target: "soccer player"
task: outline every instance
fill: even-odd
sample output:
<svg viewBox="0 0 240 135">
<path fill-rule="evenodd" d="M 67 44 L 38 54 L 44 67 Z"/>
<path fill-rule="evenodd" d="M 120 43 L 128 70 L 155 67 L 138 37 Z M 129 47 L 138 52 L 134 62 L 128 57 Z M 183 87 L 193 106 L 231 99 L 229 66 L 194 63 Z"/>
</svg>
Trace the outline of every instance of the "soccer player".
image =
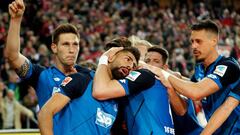
<svg viewBox="0 0 240 135">
<path fill-rule="evenodd" d="M 136 91 L 141 88 L 145 88 L 145 90 L 129 96 L 127 97 L 126 108 L 125 107 L 126 120 L 128 128 L 128 133 L 131 134 L 174 134 L 174 130 L 169 103 L 167 90 L 161 83 L 161 82 L 155 79 L 152 73 L 145 69 L 141 69 L 130 72 L 129 76 L 125 77 L 128 79 L 124 79 L 117 81 L 116 79 L 112 78 L 110 74 L 107 73 L 108 69 L 106 65 L 102 64 L 98 68 L 94 78 L 93 89 L 93 94 L 96 98 L 100 100 L 104 100 L 114 98 L 110 92 L 114 89 L 121 89 L 126 91 L 130 90 L 134 90 Z M 152 83 L 151 88 L 146 88 L 146 84 Z M 110 56 L 106 56 L 107 59 Z M 108 88 L 106 89 L 102 88 Z"/>
<path fill-rule="evenodd" d="M 42 107 L 49 98 L 51 97 L 52 93 L 56 92 L 58 87 L 61 83 L 64 78 L 68 75 L 76 72 L 80 72 L 89 76 L 90 71 L 86 69 L 79 66 L 75 65 L 78 55 L 79 51 L 79 45 L 80 37 L 76 27 L 70 24 L 63 24 L 58 26 L 55 30 L 52 36 L 52 41 L 51 48 L 53 53 L 56 57 L 55 66 L 49 67 L 50 68 L 45 68 L 36 64 L 31 63 L 27 58 L 20 53 L 20 28 L 23 15 L 25 10 L 25 6 L 22 0 L 14 0 L 9 6 L 9 13 L 11 17 L 10 21 L 10 25 L 7 38 L 6 49 L 7 58 L 12 68 L 16 70 L 17 74 L 25 81 L 29 82 L 29 85 L 33 86 L 36 91 L 37 96 L 40 107 Z"/>
<path fill-rule="evenodd" d="M 239 110 L 240 96 L 240 81 L 237 86 L 230 92 L 229 96 L 226 100 L 214 113 L 209 120 L 207 125 L 202 132 L 201 135 L 210 135 L 214 133 L 224 122 L 229 116 L 232 113 L 236 113 L 238 112 L 233 110 L 238 107 Z M 240 122 L 239 117 L 237 121 L 232 121 L 233 128 L 231 133 L 229 134 L 235 134 L 240 132 Z M 238 116 L 240 115 L 238 114 L 237 114 Z"/>
<path fill-rule="evenodd" d="M 232 58 L 226 58 L 218 54 L 217 49 L 218 40 L 219 34 L 219 28 L 213 21 L 209 20 L 205 20 L 195 24 L 191 28 L 191 38 L 193 53 L 197 62 L 194 75 L 190 81 L 186 81 L 178 78 L 161 69 L 154 67 L 148 68 L 158 76 L 161 81 L 161 78 L 166 78 L 177 91 L 182 94 L 191 99 L 188 110 L 188 114 L 191 118 L 193 123 L 187 123 L 187 121 L 183 122 L 191 126 L 194 124 L 198 126 L 191 130 L 196 130 L 188 132 L 190 134 L 200 134 L 201 130 L 205 125 L 207 120 L 212 116 L 214 112 L 225 100 L 230 92 L 231 88 L 235 87 L 239 78 L 240 71 L 238 63 Z M 232 113 L 223 126 L 218 129 L 217 133 L 224 133 L 228 134 L 232 132 L 231 131 L 232 125 L 227 123 L 236 120 L 240 117 Z M 202 111 L 201 118 L 197 117 L 197 112 Z M 197 103 L 194 101 L 200 101 Z"/>
<path fill-rule="evenodd" d="M 41 66 L 36 64 L 31 63 L 27 58 L 20 53 L 20 28 L 23 15 L 25 10 L 25 6 L 23 0 L 14 0 L 9 6 L 9 13 L 11 17 L 6 46 L 6 52 L 8 61 L 11 67 L 16 70 L 17 73 L 22 80 L 27 81 L 29 85 L 33 86 L 36 92 L 40 109 L 52 95 L 54 93 L 58 91 L 58 87 L 67 75 L 78 72 L 82 74 L 87 78 L 90 77 L 90 71 L 86 69 L 76 65 L 76 61 L 78 56 L 79 50 L 79 44 L 80 38 L 79 33 L 75 26 L 68 24 L 63 24 L 58 26 L 54 31 L 52 37 L 52 42 L 51 47 L 52 51 L 55 56 L 55 66 L 47 68 Z M 55 115 L 55 119 L 58 119 L 59 115 Z M 82 81 L 87 83 L 87 80 L 82 80 Z"/>
<path fill-rule="evenodd" d="M 94 135 L 99 134 L 110 134 L 110 130 L 115 119 L 118 111 L 118 103 L 114 100 L 99 101 L 93 98 L 92 94 L 92 88 L 93 83 L 91 78 L 85 79 L 85 77 L 78 73 L 70 75 L 64 80 L 59 89 L 59 92 L 55 93 L 44 106 L 41 110 L 39 114 L 39 123 L 41 134 L 45 135 L 49 135 L 53 134 L 52 125 L 55 124 L 57 128 L 54 129 L 54 134 L 61 134 L 65 135 L 76 134 L 90 134 Z M 140 57 L 140 53 L 136 48 L 132 47 L 128 47 L 121 50 L 114 48 L 112 48 L 118 51 L 112 51 L 112 49 L 104 53 L 110 54 L 111 58 L 107 59 L 105 57 L 101 57 L 99 61 L 99 65 L 107 64 L 108 72 L 113 78 L 120 79 L 124 79 L 129 73 L 133 68 L 135 68 Z M 97 89 L 104 91 L 108 91 L 108 93 L 112 98 L 120 97 L 137 92 L 138 91 L 131 90 L 127 91 L 120 87 L 117 87 L 109 92 L 107 87 L 97 87 Z M 55 113 L 59 112 L 61 116 L 57 121 L 52 119 Z M 150 86 L 152 84 L 150 83 L 141 88 L 137 90 L 142 90 L 146 87 Z M 83 80 L 90 80 L 89 84 L 81 81 Z M 93 78 L 94 73 L 92 71 L 91 73 Z M 99 96 L 94 93 L 95 96 Z M 102 76 L 103 80 L 105 78 Z"/>
<path fill-rule="evenodd" d="M 186 104 L 177 94 L 169 84 L 164 84 L 169 86 L 165 88 L 161 83 L 161 82 L 156 80 L 154 86 L 146 90 L 132 96 L 129 96 L 128 99 L 127 104 L 125 108 L 125 115 L 128 129 L 128 133 L 133 135 L 142 134 L 175 134 L 175 131 L 173 125 L 171 111 L 169 103 L 170 102 L 174 111 L 179 115 L 183 115 L 186 111 Z M 148 48 L 144 61 L 148 64 L 168 70 L 168 52 L 164 49 L 160 47 L 155 46 Z M 162 83 L 168 83 L 167 81 Z"/>
</svg>

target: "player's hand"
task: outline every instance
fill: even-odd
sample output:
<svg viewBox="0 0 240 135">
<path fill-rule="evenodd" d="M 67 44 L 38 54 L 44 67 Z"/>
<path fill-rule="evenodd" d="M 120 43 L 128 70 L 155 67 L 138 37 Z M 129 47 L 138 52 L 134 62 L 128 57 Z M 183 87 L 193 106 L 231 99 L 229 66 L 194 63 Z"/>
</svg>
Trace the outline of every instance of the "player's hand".
<svg viewBox="0 0 240 135">
<path fill-rule="evenodd" d="M 10 4 L 9 5 L 8 10 L 9 8 L 9 13 L 11 17 L 11 18 L 15 19 L 20 18 L 22 17 L 25 10 L 25 6 L 23 0 L 16 0 L 14 1 Z"/>
<path fill-rule="evenodd" d="M 107 51 L 102 55 L 105 55 L 109 57 L 107 58 L 112 58 L 115 54 L 123 49 L 123 47 L 113 47 Z"/>
</svg>

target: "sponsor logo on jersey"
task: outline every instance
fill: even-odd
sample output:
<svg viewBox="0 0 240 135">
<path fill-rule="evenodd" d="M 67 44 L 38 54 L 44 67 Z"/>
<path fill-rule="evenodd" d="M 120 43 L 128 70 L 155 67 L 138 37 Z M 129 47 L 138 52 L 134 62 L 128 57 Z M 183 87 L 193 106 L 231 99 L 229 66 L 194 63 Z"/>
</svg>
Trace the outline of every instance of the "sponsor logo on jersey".
<svg viewBox="0 0 240 135">
<path fill-rule="evenodd" d="M 56 77 L 55 76 L 54 81 L 60 81 L 60 78 Z"/>
<path fill-rule="evenodd" d="M 218 78 L 217 76 L 213 74 L 210 74 L 206 76 L 209 78 L 215 79 L 214 80 Z"/>
<path fill-rule="evenodd" d="M 101 108 L 97 108 L 96 120 L 95 123 L 100 126 L 106 128 L 110 127 L 113 123 L 115 121 L 115 117 L 110 114 L 107 113 L 101 110 Z"/>
<path fill-rule="evenodd" d="M 135 71 L 131 71 L 130 73 L 126 78 L 132 81 L 134 81 L 142 74 L 139 72 Z"/>
<path fill-rule="evenodd" d="M 66 77 L 61 84 L 62 86 L 66 86 L 72 79 L 71 77 Z"/>
<path fill-rule="evenodd" d="M 53 87 L 52 95 L 53 94 L 61 91 L 60 88 L 56 87 Z"/>
<path fill-rule="evenodd" d="M 225 65 L 220 65 L 216 66 L 216 68 L 213 73 L 218 75 L 222 77 L 223 77 L 227 69 L 227 66 Z"/>
</svg>

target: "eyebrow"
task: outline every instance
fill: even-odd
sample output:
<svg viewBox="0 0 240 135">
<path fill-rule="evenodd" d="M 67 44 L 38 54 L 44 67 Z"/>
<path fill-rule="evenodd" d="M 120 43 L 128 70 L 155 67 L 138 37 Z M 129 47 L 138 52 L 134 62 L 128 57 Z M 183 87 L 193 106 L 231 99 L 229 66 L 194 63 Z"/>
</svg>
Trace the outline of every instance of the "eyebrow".
<svg viewBox="0 0 240 135">
<path fill-rule="evenodd" d="M 126 56 L 130 58 L 128 59 L 131 59 L 133 62 L 133 67 L 134 69 L 137 65 L 138 64 L 134 63 L 134 60 L 132 59 L 133 58 L 128 55 Z"/>
</svg>

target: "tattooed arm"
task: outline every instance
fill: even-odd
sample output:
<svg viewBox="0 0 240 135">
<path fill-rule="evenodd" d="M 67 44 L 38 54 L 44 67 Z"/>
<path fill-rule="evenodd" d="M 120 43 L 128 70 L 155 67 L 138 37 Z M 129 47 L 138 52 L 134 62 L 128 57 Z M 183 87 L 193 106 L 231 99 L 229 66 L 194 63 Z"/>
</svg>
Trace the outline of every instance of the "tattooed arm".
<svg viewBox="0 0 240 135">
<path fill-rule="evenodd" d="M 27 69 L 29 69 L 29 63 L 26 57 L 21 54 L 20 51 L 20 28 L 23 14 L 25 9 L 25 4 L 24 6 L 23 0 L 16 0 L 9 4 L 9 13 L 11 17 L 10 22 L 6 45 L 6 57 L 8 60 L 12 68 L 17 70 L 18 74 L 25 77 Z"/>
<path fill-rule="evenodd" d="M 15 70 L 19 77 L 24 78 L 26 77 L 27 73 L 30 68 L 30 62 L 26 59 L 22 65 L 19 66 L 21 67 L 15 67 Z"/>
</svg>

